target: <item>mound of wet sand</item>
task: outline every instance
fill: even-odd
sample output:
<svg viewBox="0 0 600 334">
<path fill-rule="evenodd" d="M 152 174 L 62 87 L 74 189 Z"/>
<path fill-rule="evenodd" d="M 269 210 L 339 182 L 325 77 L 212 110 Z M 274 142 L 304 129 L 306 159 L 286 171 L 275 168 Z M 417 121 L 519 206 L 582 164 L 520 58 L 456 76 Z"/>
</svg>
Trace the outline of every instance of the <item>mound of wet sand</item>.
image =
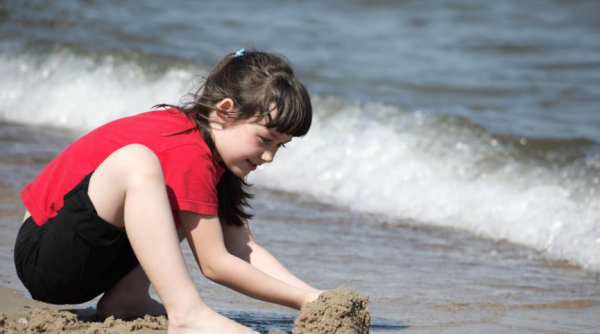
<svg viewBox="0 0 600 334">
<path fill-rule="evenodd" d="M 7 318 L 4 314 L 0 314 L 0 334 L 25 333 L 44 333 L 55 334 L 67 332 L 76 333 L 94 334 L 99 333 L 107 334 L 129 332 L 143 330 L 147 329 L 152 330 L 167 330 L 168 322 L 164 316 L 156 317 L 146 316 L 142 319 L 137 319 L 130 321 L 126 321 L 109 317 L 105 319 L 95 318 L 85 319 L 73 312 L 42 307 L 43 308 L 33 308 L 28 311 L 26 317 L 15 320 Z"/>
<path fill-rule="evenodd" d="M 369 334 L 370 316 L 367 306 L 368 302 L 368 296 L 361 296 L 355 291 L 341 287 L 336 289 L 327 291 L 320 295 L 318 299 L 305 305 L 302 309 L 293 329 L 291 334 Z"/>
</svg>

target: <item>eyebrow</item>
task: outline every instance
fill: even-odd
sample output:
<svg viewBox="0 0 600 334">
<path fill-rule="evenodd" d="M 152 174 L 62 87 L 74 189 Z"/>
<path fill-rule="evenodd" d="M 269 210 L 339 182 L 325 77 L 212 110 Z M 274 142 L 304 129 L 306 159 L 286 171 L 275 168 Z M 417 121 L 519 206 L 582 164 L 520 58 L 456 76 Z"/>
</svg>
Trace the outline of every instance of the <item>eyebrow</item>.
<svg viewBox="0 0 600 334">
<path fill-rule="evenodd" d="M 276 141 L 281 141 L 281 138 L 277 135 L 274 133 L 268 130 L 269 135 L 273 137 Z M 285 142 L 282 142 L 282 144 L 286 144 L 290 142 L 291 142 L 292 139 L 289 140 Z"/>
<path fill-rule="evenodd" d="M 274 132 L 268 129 L 267 128 L 267 132 L 270 136 L 279 141 L 280 139 L 280 137 Z"/>
</svg>

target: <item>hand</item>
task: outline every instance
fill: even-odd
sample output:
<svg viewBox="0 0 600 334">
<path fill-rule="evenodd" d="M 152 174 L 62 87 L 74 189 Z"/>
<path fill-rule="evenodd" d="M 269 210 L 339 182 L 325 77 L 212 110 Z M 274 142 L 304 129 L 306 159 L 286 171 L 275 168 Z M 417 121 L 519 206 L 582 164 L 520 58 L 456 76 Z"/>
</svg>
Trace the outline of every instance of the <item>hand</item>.
<svg viewBox="0 0 600 334">
<path fill-rule="evenodd" d="M 306 295 L 302 303 L 302 307 L 303 306 L 308 303 L 314 301 L 318 298 L 321 293 L 325 292 L 325 290 L 315 290 L 311 291 L 307 291 Z"/>
</svg>

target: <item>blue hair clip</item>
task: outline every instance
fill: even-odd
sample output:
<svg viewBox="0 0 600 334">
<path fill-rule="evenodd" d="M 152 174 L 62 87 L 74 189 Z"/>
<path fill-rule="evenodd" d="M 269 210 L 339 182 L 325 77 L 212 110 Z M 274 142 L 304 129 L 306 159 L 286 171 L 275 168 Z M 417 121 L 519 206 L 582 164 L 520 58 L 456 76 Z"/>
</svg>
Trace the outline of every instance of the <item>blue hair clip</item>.
<svg viewBox="0 0 600 334">
<path fill-rule="evenodd" d="M 235 57 L 239 57 L 244 55 L 246 51 L 243 47 L 241 50 L 240 48 L 240 50 L 236 52 Z"/>
</svg>

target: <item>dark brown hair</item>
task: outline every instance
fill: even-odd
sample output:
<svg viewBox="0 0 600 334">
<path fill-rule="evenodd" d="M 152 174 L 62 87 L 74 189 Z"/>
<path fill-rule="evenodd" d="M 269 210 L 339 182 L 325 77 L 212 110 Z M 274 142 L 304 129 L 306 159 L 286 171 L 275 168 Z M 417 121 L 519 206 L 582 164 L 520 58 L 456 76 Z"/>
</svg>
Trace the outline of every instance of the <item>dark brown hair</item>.
<svg viewBox="0 0 600 334">
<path fill-rule="evenodd" d="M 211 135 L 209 115 L 212 111 L 226 113 L 216 108 L 216 104 L 226 98 L 232 99 L 236 109 L 227 115 L 241 121 L 253 119 L 259 121 L 268 117 L 266 128 L 275 128 L 278 132 L 296 137 L 305 135 L 309 130 L 312 120 L 312 107 L 308 91 L 296 77 L 293 67 L 285 57 L 277 54 L 255 50 L 245 50 L 230 54 L 214 66 L 196 93 L 191 94 L 192 99 L 177 106 L 161 104 L 154 107 L 174 107 L 184 114 L 195 124 L 194 128 L 173 135 L 199 131 L 214 156 L 218 154 Z M 250 185 L 243 179 L 226 170 L 217 185 L 219 218 L 229 224 L 243 226 L 243 219 L 248 219 L 253 216 L 245 211 L 243 207 L 249 207 L 248 200 L 252 195 L 246 190 Z M 278 110 L 273 119 L 270 115 L 273 109 Z"/>
</svg>

